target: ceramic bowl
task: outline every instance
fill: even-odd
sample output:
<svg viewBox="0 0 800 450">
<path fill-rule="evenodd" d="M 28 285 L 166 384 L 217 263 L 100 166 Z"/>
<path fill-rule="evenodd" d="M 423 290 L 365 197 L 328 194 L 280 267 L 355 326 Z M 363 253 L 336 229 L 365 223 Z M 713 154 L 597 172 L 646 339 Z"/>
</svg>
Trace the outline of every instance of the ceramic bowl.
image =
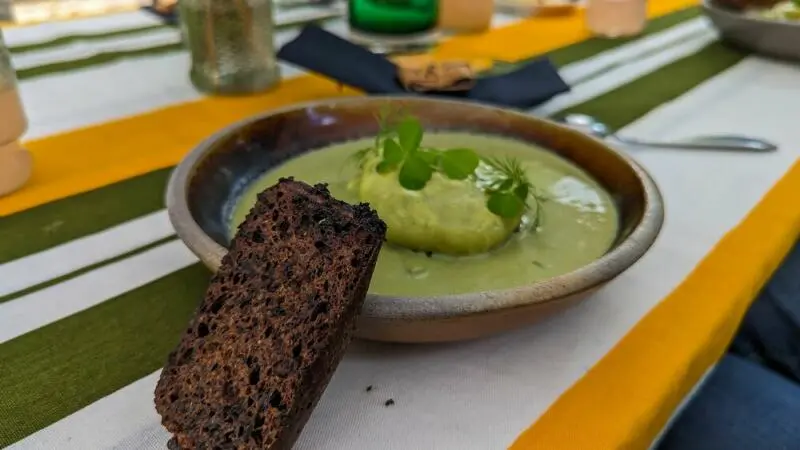
<svg viewBox="0 0 800 450">
<path fill-rule="evenodd" d="M 722 39 L 735 45 L 760 54 L 785 59 L 800 60 L 800 22 L 781 21 L 749 16 L 741 12 L 718 5 L 712 0 L 703 0 L 703 9 L 705 13 L 719 31 Z"/>
<path fill-rule="evenodd" d="M 170 218 L 180 238 L 212 271 L 217 269 L 229 243 L 229 221 L 235 204 L 250 182 L 281 162 L 310 150 L 349 140 L 376 135 L 378 131 L 375 114 L 386 101 L 400 103 L 423 122 L 426 129 L 474 132 L 511 137 L 547 148 L 586 170 L 613 196 L 620 214 L 619 234 L 611 249 L 600 258 L 567 274 L 511 289 L 446 296 L 408 298 L 368 295 L 358 326 L 357 336 L 365 339 L 401 342 L 425 342 L 452 341 L 479 337 L 530 324 L 578 302 L 623 272 L 647 252 L 659 233 L 663 220 L 663 205 L 658 189 L 646 171 L 628 157 L 598 140 L 565 126 L 512 111 L 463 102 L 404 97 L 359 97 L 347 99 L 335 99 L 278 110 L 237 123 L 212 136 L 188 154 L 174 171 L 169 182 L 166 200 Z"/>
</svg>

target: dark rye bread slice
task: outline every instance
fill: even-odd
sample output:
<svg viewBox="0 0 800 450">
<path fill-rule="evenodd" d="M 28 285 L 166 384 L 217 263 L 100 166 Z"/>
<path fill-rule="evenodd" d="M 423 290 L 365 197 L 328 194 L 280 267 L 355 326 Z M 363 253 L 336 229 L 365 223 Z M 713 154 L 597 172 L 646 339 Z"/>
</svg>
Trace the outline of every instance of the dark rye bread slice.
<svg viewBox="0 0 800 450">
<path fill-rule="evenodd" d="M 174 434 L 178 445 L 184 449 L 290 449 L 294 443 L 329 381 L 345 350 L 367 291 L 386 229 L 385 225 L 367 205 L 352 206 L 332 198 L 324 185 L 311 186 L 283 178 L 279 183 L 263 192 L 237 233 L 219 271 L 213 278 L 202 302 L 178 346 L 170 355 L 155 391 L 155 403 L 165 428 Z"/>
</svg>

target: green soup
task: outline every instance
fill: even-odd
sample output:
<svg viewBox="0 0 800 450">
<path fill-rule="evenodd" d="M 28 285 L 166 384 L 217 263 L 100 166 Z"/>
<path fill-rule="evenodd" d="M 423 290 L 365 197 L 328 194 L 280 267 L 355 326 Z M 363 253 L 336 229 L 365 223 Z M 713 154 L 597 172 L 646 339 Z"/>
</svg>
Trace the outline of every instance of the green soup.
<svg viewBox="0 0 800 450">
<path fill-rule="evenodd" d="M 486 155 L 514 157 L 521 162 L 531 182 L 543 198 L 536 218 L 522 218 L 525 225 L 503 245 L 489 252 L 474 256 L 458 257 L 415 252 L 388 244 L 382 249 L 370 287 L 370 293 L 400 296 L 422 296 L 455 294 L 517 287 L 572 271 L 598 258 L 608 250 L 616 237 L 618 226 L 617 211 L 608 193 L 584 171 L 552 153 L 526 143 L 499 137 L 446 132 L 438 133 L 428 132 L 423 139 L 424 145 L 445 148 L 467 147 Z M 348 202 L 358 203 L 357 194 L 348 188 L 348 183 L 358 172 L 350 157 L 358 150 L 370 146 L 375 139 L 365 139 L 331 146 L 307 153 L 286 162 L 252 183 L 237 204 L 232 217 L 232 230 L 242 222 L 254 203 L 257 193 L 276 183 L 279 178 L 292 176 L 308 183 L 326 182 L 333 196 Z"/>
</svg>

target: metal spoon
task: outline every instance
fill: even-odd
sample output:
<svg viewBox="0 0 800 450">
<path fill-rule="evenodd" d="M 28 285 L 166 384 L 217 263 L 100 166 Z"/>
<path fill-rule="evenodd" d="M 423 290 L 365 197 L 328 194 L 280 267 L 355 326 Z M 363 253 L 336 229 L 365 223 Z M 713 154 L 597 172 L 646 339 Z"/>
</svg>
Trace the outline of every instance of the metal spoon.
<svg viewBox="0 0 800 450">
<path fill-rule="evenodd" d="M 569 125 L 575 126 L 599 138 L 610 138 L 627 145 L 641 146 L 659 148 L 715 150 L 767 152 L 779 149 L 776 145 L 762 139 L 736 135 L 717 135 L 697 136 L 680 141 L 668 142 L 662 142 L 644 141 L 636 139 L 620 137 L 606 125 L 591 116 L 582 114 L 569 114 L 564 118 L 564 122 Z"/>
</svg>

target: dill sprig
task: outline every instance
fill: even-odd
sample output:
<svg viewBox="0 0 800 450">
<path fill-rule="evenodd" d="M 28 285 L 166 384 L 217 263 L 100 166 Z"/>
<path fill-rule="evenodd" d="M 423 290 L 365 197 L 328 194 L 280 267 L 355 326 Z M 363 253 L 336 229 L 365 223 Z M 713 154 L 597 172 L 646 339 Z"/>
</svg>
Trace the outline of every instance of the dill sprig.
<svg viewBox="0 0 800 450">
<path fill-rule="evenodd" d="M 525 210 L 532 187 L 519 160 L 509 157 L 502 158 L 492 157 L 483 157 L 483 162 L 493 169 L 484 183 L 484 191 L 488 194 L 487 206 L 489 210 L 498 215 L 505 217 L 515 217 L 521 214 Z"/>
</svg>

